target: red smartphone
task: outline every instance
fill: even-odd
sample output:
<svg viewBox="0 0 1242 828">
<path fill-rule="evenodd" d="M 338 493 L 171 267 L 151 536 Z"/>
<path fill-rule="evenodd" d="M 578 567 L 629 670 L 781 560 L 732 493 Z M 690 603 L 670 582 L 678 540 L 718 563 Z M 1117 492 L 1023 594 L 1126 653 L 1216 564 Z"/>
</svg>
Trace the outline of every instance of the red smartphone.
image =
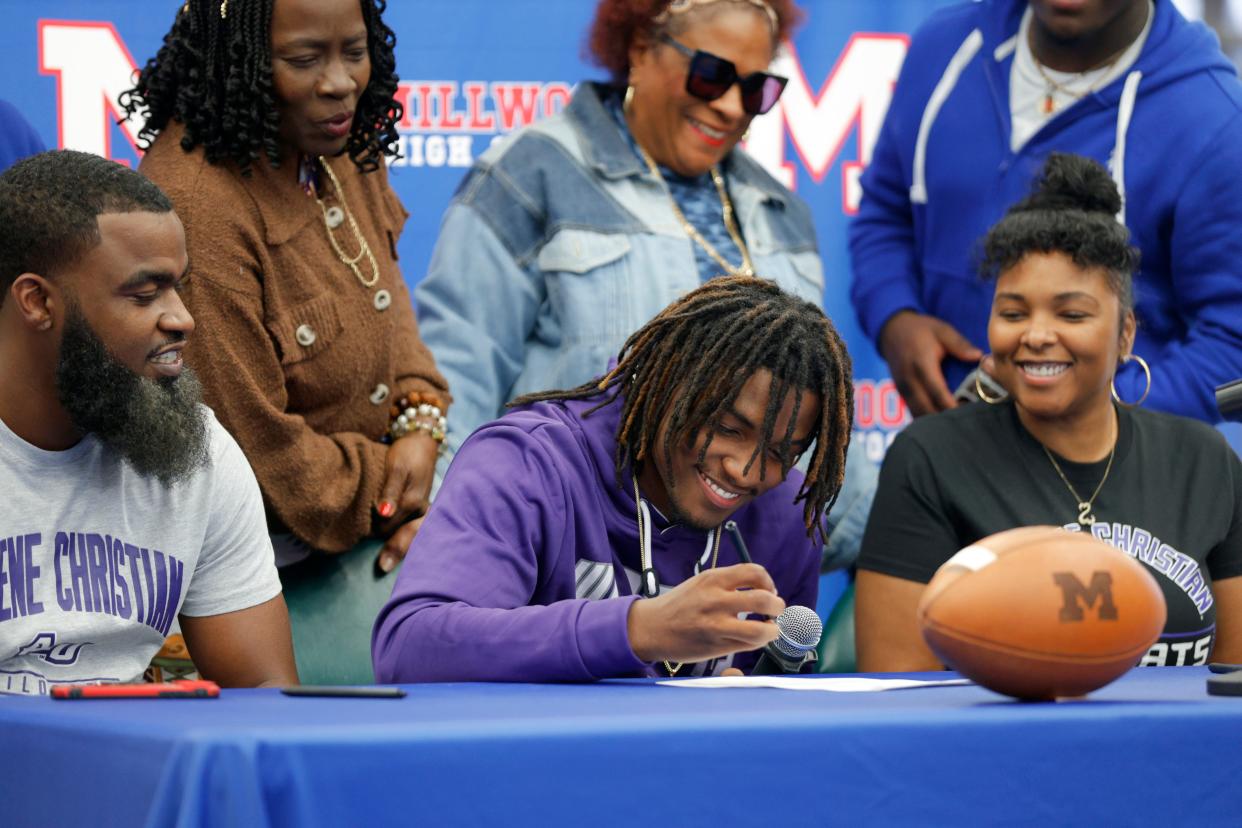
<svg viewBox="0 0 1242 828">
<path fill-rule="evenodd" d="M 178 680 L 166 683 L 101 684 L 81 685 L 57 685 L 52 687 L 50 694 L 54 699 L 69 700 L 80 699 L 123 698 L 217 698 L 219 694 L 219 687 L 215 682 L 204 680 Z"/>
</svg>

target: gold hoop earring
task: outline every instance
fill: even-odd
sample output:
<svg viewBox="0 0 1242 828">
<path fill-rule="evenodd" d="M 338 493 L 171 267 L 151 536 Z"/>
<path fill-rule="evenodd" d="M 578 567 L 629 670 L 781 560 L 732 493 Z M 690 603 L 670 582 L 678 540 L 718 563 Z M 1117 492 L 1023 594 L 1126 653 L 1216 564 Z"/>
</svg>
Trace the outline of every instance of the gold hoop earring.
<svg viewBox="0 0 1242 828">
<path fill-rule="evenodd" d="M 988 396 L 981 382 L 981 378 L 985 373 L 982 368 L 982 359 L 979 366 L 974 373 L 974 384 L 977 396 L 986 403 L 992 405 L 1000 404 L 1007 399 L 1007 395 Z"/>
<path fill-rule="evenodd" d="M 1136 354 L 1126 354 L 1121 357 L 1120 362 L 1123 364 L 1133 361 L 1138 363 L 1145 374 L 1146 380 L 1146 387 L 1143 393 L 1138 400 L 1132 403 L 1127 403 L 1120 398 L 1117 392 L 1115 384 L 1115 374 L 1113 381 L 1110 383 L 1112 396 L 1115 401 L 1123 406 L 1132 407 L 1136 407 L 1142 404 L 1149 394 L 1152 386 L 1152 376 L 1150 368 L 1147 362 L 1140 356 Z"/>
<path fill-rule="evenodd" d="M 629 116 L 635 94 L 635 87 L 632 83 L 627 86 L 623 100 L 623 113 Z"/>
</svg>

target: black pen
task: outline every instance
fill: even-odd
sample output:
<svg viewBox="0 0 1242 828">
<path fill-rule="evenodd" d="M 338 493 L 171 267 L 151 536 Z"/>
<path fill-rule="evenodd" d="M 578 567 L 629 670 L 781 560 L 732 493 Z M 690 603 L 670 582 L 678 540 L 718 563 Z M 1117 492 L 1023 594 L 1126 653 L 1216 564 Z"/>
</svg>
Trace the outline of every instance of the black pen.
<svg viewBox="0 0 1242 828">
<path fill-rule="evenodd" d="M 746 545 L 735 521 L 730 520 L 724 523 L 724 529 L 729 532 L 736 550 L 742 563 L 748 564 L 753 563 Z"/>
</svg>

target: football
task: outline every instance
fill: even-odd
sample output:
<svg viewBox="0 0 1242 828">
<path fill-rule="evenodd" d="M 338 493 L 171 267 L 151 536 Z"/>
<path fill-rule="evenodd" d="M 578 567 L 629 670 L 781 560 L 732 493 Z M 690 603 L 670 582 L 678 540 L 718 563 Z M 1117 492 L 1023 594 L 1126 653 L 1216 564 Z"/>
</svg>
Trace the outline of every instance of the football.
<svg viewBox="0 0 1242 828">
<path fill-rule="evenodd" d="M 1068 532 L 1056 527 L 1040 526 L 1015 529 L 991 535 L 959 551 L 936 571 L 918 605 L 918 621 L 927 644 L 945 665 L 986 688 L 1017 698 L 1039 700 L 1081 696 L 1109 683 L 1130 669 L 1157 639 L 1164 626 L 1167 612 L 1164 597 L 1153 576 L 1139 562 L 1087 533 Z"/>
</svg>

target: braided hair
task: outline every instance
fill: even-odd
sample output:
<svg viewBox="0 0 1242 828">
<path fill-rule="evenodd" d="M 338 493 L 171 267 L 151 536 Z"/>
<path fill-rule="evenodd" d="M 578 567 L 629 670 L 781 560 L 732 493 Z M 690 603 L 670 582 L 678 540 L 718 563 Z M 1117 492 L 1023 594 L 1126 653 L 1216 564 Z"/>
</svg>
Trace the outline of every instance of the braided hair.
<svg viewBox="0 0 1242 828">
<path fill-rule="evenodd" d="M 758 445 L 746 465 L 746 474 L 757 459 L 765 476 L 770 445 L 780 459 L 782 475 L 787 474 L 795 461 L 792 444 L 802 395 L 794 393 L 794 411 L 783 434 L 774 434 L 776 417 L 789 393 L 807 390 L 819 396 L 821 407 L 810 466 L 795 502 L 804 502 L 804 520 L 808 536 L 826 535 L 821 516 L 833 505 L 842 485 L 853 414 L 852 363 L 841 337 L 819 307 L 782 291 L 773 281 L 747 277 L 720 277 L 709 281 L 672 304 L 626 340 L 617 366 L 602 379 L 573 388 L 525 395 L 508 404 L 512 407 L 538 402 L 589 399 L 614 388 L 614 393 L 586 412 L 587 416 L 621 396 L 624 400 L 615 458 L 618 483 L 627 465 L 637 478 L 650 456 L 662 421 L 667 420 L 661 456 L 670 457 L 674 446 L 692 441 L 703 428 L 708 432 L 697 459 L 702 463 L 722 418 L 749 377 L 762 368 L 770 371 L 773 378 Z"/>
<path fill-rule="evenodd" d="M 274 0 L 227 0 L 227 15 L 221 16 L 221 0 L 190 0 L 181 8 L 157 55 L 145 64 L 134 87 L 121 93 L 118 100 L 128 119 L 147 113 L 147 119 L 138 136 L 145 150 L 173 118 L 186 126 L 181 146 L 188 153 L 201 143 L 209 163 L 233 161 L 244 174 L 264 155 L 273 167 L 280 165 L 279 117 L 272 79 L 270 29 Z M 398 137 L 396 125 L 403 115 L 403 106 L 393 98 L 398 88 L 395 55 L 395 33 L 381 20 L 387 0 L 359 0 L 367 31 L 371 71 L 370 82 L 358 100 L 353 129 L 345 147 L 350 158 L 363 172 L 377 169 L 384 156 L 396 156 Z"/>
</svg>

